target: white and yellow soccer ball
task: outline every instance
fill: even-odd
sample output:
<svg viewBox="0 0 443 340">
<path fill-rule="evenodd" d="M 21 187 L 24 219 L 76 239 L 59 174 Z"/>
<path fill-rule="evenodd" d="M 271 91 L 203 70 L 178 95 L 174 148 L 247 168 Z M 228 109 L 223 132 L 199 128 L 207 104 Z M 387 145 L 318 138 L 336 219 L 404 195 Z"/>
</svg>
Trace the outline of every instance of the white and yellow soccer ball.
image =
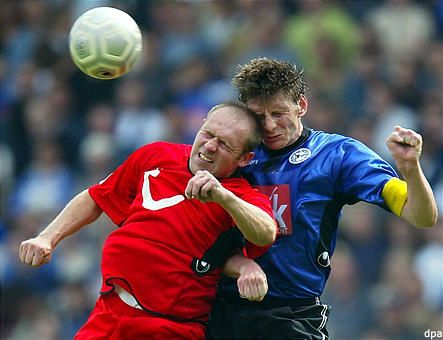
<svg viewBox="0 0 443 340">
<path fill-rule="evenodd" d="M 133 18 L 122 10 L 110 7 L 96 7 L 85 12 L 76 19 L 70 31 L 69 38 L 69 48 L 71 57 L 73 61 L 81 71 L 92 77 L 99 79 L 112 79 L 120 77 L 130 71 L 140 57 L 142 49 L 142 36 L 139 27 Z"/>
</svg>

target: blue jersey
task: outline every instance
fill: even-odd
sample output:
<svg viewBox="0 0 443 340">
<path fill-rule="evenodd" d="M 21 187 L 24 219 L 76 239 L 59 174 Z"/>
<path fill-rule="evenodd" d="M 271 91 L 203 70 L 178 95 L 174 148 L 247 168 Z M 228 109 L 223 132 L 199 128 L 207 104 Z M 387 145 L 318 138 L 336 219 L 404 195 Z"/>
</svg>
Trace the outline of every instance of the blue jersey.
<svg viewBox="0 0 443 340">
<path fill-rule="evenodd" d="M 256 260 L 267 275 L 269 288 L 268 296 L 285 299 L 317 297 L 321 295 L 330 272 L 330 259 L 335 249 L 338 223 L 342 208 L 346 204 L 354 204 L 359 201 L 365 201 L 379 206 L 390 211 L 382 197 L 383 186 L 393 177 L 398 177 L 393 168 L 377 154 L 360 142 L 340 135 L 305 129 L 297 142 L 281 150 L 273 151 L 262 145 L 256 151 L 255 158 L 242 171 L 245 178 L 254 186 L 269 196 L 279 225 L 279 237 L 267 253 Z M 231 283 L 231 287 L 226 287 L 228 291 L 234 288 Z"/>
</svg>

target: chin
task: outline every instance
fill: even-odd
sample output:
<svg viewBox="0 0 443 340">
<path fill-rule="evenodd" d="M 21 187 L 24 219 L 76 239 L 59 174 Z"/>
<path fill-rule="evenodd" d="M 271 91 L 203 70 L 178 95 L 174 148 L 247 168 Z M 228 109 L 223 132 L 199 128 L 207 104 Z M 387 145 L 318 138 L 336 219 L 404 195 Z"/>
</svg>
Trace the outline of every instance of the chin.
<svg viewBox="0 0 443 340">
<path fill-rule="evenodd" d="M 271 143 L 273 142 L 269 143 L 264 143 L 268 148 L 272 150 L 276 150 L 280 149 L 284 147 L 285 146 L 281 144 L 283 143 L 275 142 Z"/>
<path fill-rule="evenodd" d="M 199 170 L 203 171 L 207 171 L 212 174 L 213 174 L 214 171 L 213 170 L 210 166 L 206 166 L 206 164 L 205 164 L 201 166 L 200 165 Z"/>
</svg>

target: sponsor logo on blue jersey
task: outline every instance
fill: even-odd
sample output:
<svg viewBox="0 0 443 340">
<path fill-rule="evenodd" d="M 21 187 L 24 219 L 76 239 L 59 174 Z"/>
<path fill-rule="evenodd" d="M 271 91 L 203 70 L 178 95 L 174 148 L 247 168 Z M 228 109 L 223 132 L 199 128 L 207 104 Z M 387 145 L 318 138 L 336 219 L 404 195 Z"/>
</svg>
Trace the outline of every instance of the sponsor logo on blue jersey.
<svg viewBox="0 0 443 340">
<path fill-rule="evenodd" d="M 278 185 L 266 185 L 254 186 L 258 190 L 269 197 L 274 213 L 274 215 L 278 225 L 278 232 L 280 236 L 287 236 L 292 234 L 292 221 L 290 205 L 290 188 L 288 184 L 282 184 Z"/>
</svg>

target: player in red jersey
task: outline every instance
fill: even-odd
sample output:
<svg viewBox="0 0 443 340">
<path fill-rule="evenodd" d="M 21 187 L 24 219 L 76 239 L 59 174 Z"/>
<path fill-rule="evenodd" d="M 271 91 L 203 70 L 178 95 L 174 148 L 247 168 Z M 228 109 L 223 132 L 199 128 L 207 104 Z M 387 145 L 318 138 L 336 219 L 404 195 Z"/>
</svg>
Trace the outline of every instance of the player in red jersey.
<svg viewBox="0 0 443 340">
<path fill-rule="evenodd" d="M 109 235 L 104 244 L 101 269 L 103 280 L 100 296 L 87 322 L 76 335 L 76 339 L 202 339 L 205 335 L 205 326 L 224 262 L 235 249 L 242 248 L 245 254 L 253 257 L 262 254 L 275 239 L 276 227 L 269 199 L 254 189 L 238 174 L 237 169 L 248 164 L 253 156 L 252 151 L 261 140 L 260 129 L 251 111 L 241 104 L 225 103 L 211 109 L 192 146 L 158 142 L 141 147 L 104 180 L 77 195 L 38 237 L 22 242 L 18 253 L 22 262 L 35 266 L 49 262 L 56 246 L 61 240 L 97 219 L 103 211 L 120 227 Z M 261 299 L 266 292 L 267 286 L 253 284 L 239 288 L 240 295 L 253 300 Z M 243 248 L 243 236 L 248 241 Z M 239 272 L 240 277 L 251 274 Z"/>
</svg>

